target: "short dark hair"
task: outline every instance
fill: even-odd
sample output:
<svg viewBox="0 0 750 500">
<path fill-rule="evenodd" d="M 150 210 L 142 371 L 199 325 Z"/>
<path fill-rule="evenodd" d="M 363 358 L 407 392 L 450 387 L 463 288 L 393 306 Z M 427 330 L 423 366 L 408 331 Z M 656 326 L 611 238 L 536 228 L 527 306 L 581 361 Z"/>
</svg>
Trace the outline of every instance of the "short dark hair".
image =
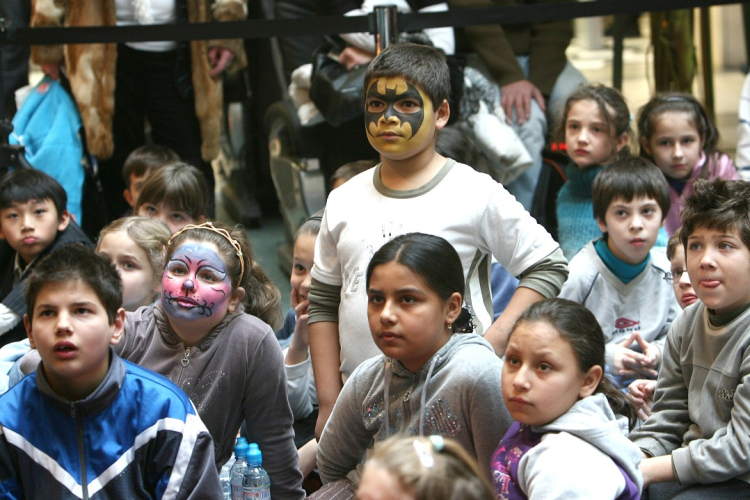
<svg viewBox="0 0 750 500">
<path fill-rule="evenodd" d="M 41 290 L 45 285 L 79 280 L 91 287 L 101 302 L 107 314 L 109 323 L 113 324 L 118 309 L 122 307 L 122 281 L 115 267 L 104 257 L 96 253 L 93 249 L 78 243 L 71 243 L 58 248 L 42 259 L 32 272 L 28 278 L 25 293 L 25 300 L 29 324 L 32 323 L 35 302 Z"/>
<path fill-rule="evenodd" d="M 680 230 L 678 229 L 669 239 L 667 244 L 666 253 L 667 258 L 671 261 L 676 255 L 677 246 L 682 244 L 680 237 Z M 684 248 L 683 249 L 683 258 L 685 257 Z"/>
<path fill-rule="evenodd" d="M 8 208 L 15 203 L 25 203 L 32 200 L 51 200 L 57 211 L 57 218 L 61 219 L 66 210 L 67 200 L 67 195 L 64 189 L 57 180 L 40 170 L 27 168 L 17 168 L 5 174 L 0 180 L 0 209 Z"/>
<path fill-rule="evenodd" d="M 697 228 L 702 227 L 724 231 L 731 229 L 736 230 L 746 247 L 750 249 L 750 183 L 743 181 L 730 181 L 719 178 L 709 180 L 699 179 L 694 183 L 692 192 L 684 198 L 683 207 L 681 214 L 682 225 L 680 231 L 680 240 L 687 249 L 687 241 L 689 237 Z"/>
<path fill-rule="evenodd" d="M 210 199 L 208 186 L 204 174 L 194 166 L 181 162 L 176 162 L 164 166 L 152 173 L 145 182 L 134 207 L 134 213 L 138 213 L 139 207 L 145 203 L 157 204 L 163 201 L 173 209 L 187 212 L 194 219 L 210 216 Z"/>
<path fill-rule="evenodd" d="M 593 205 L 594 217 L 604 223 L 606 213 L 613 200 L 622 199 L 629 202 L 636 197 L 644 197 L 654 199 L 662 210 L 662 221 L 667 217 L 670 206 L 669 186 L 661 170 L 655 165 L 644 158 L 628 155 L 623 157 L 619 157 L 599 172 L 595 178 L 592 188 Z"/>
<path fill-rule="evenodd" d="M 448 100 L 451 89 L 450 73 L 444 53 L 440 50 L 430 46 L 412 43 L 402 43 L 389 46 L 373 59 L 368 68 L 364 79 L 365 95 L 372 79 L 381 78 L 400 77 L 420 89 L 431 99 L 434 108 L 439 107 L 443 102 Z"/>
<path fill-rule="evenodd" d="M 130 178 L 133 173 L 139 177 L 149 172 L 165 165 L 179 161 L 180 159 L 176 152 L 165 146 L 153 144 L 149 144 L 138 147 L 129 154 L 124 163 L 122 169 L 122 174 L 126 187 L 130 189 Z"/>
</svg>

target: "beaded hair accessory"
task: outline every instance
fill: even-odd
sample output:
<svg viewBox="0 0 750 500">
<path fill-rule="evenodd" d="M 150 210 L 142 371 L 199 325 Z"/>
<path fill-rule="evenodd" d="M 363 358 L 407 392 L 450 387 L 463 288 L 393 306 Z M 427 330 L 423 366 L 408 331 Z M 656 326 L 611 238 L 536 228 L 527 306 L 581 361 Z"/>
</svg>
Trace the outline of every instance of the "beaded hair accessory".
<svg viewBox="0 0 750 500">
<path fill-rule="evenodd" d="M 240 276 L 238 282 L 241 283 L 244 275 L 245 267 L 241 246 L 238 241 L 231 237 L 230 233 L 226 230 L 222 228 L 216 228 L 212 222 L 205 222 L 197 225 L 189 224 L 177 232 L 172 235 L 167 244 L 168 247 L 174 239 L 185 231 L 192 229 L 203 229 L 208 230 L 220 235 L 227 240 L 234 249 L 239 260 L 241 268 Z"/>
</svg>

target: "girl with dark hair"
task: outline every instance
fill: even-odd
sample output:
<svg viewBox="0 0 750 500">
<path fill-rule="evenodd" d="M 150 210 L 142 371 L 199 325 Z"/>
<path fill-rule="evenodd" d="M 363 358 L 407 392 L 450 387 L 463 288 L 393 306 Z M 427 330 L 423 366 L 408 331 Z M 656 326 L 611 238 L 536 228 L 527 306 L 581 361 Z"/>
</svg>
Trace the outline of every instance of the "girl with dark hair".
<svg viewBox="0 0 750 500">
<path fill-rule="evenodd" d="M 502 390 L 507 409 L 516 421 L 500 442 L 491 462 L 493 485 L 497 494 L 508 499 L 560 499 L 564 498 L 639 499 L 643 480 L 639 467 L 642 452 L 628 439 L 628 432 L 637 422 L 636 410 L 630 401 L 604 374 L 605 352 L 604 336 L 594 315 L 583 306 L 564 299 L 550 299 L 531 305 L 518 319 L 510 336 L 502 376 Z M 580 477 L 583 470 L 586 475 L 585 481 Z"/>
<path fill-rule="evenodd" d="M 739 174 L 732 160 L 728 155 L 717 150 L 719 135 L 718 130 L 703 107 L 693 95 L 678 93 L 663 93 L 654 97 L 641 108 L 638 119 L 638 131 L 641 155 L 657 165 L 669 182 L 670 202 L 671 207 L 665 219 L 665 228 L 669 235 L 674 234 L 681 224 L 682 199 L 692 192 L 693 183 L 698 179 L 709 179 L 718 177 L 730 180 L 739 180 Z"/>
<path fill-rule="evenodd" d="M 367 449 L 393 435 L 440 435 L 453 438 L 480 463 L 488 464 L 496 443 L 508 428 L 510 420 L 500 395 L 502 361 L 496 355 L 488 342 L 472 332 L 470 312 L 463 307 L 464 279 L 462 264 L 454 248 L 444 238 L 420 233 L 409 233 L 395 238 L 376 251 L 366 271 L 369 327 L 374 341 L 383 354 L 363 362 L 347 380 L 321 437 L 318 450 L 318 468 L 324 483 L 334 483 L 319 491 L 319 498 L 330 498 L 334 490 L 346 490 L 352 496 L 359 474 Z"/>
</svg>

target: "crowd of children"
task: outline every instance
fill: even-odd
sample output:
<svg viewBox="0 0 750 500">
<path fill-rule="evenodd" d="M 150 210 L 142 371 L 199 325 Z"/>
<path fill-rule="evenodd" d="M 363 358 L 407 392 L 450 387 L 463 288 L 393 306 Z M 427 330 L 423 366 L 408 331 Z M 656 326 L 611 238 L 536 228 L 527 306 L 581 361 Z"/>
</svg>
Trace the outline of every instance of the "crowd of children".
<svg viewBox="0 0 750 500">
<path fill-rule="evenodd" d="M 560 245 L 497 181 L 436 150 L 437 134 L 448 123 L 450 78 L 443 54 L 428 46 L 399 43 L 375 57 L 365 77 L 365 133 L 382 161 L 352 163 L 334 174 L 326 209 L 304 220 L 294 238 L 290 310 L 283 316 L 279 291 L 255 259 L 245 230 L 212 220 L 211 196 L 201 172 L 157 145 L 137 149 L 124 164 L 125 198 L 134 212 L 105 226 L 93 245 L 67 213 L 65 191 L 48 175 L 33 169 L 14 169 L 0 179 L 0 450 L 0 498 L 223 498 L 217 472 L 230 457 L 239 434 L 260 445 L 273 499 L 304 499 L 303 478 L 316 469 L 324 485 L 312 498 L 405 499 L 663 499 L 746 498 L 750 493 L 748 377 L 750 286 L 750 185 L 740 180 L 730 158 L 716 150 L 717 132 L 699 103 L 687 94 L 659 94 L 643 107 L 638 118 L 639 157 L 630 153 L 631 117 L 620 93 L 599 85 L 583 86 L 567 100 L 560 129 L 570 157 L 568 179 L 557 199 Z M 502 308 L 494 312 L 490 277 L 493 263 L 517 281 Z M 664 254 L 657 243 L 663 225 L 671 235 Z"/>
</svg>

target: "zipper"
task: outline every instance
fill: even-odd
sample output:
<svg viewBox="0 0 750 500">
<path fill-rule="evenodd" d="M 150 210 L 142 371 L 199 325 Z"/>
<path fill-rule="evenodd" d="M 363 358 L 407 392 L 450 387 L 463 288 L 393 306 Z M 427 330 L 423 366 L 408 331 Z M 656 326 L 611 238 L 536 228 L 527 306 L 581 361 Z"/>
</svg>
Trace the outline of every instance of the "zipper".
<svg viewBox="0 0 750 500">
<path fill-rule="evenodd" d="M 180 371 L 178 379 L 176 383 L 178 386 L 182 388 L 183 379 L 184 371 L 185 373 L 185 368 L 189 365 L 190 361 L 190 356 L 192 352 L 192 347 L 185 347 L 183 357 L 180 362 L 183 368 Z"/>
<path fill-rule="evenodd" d="M 191 353 L 191 347 L 186 347 L 185 350 L 183 359 L 181 361 L 182 366 L 186 368 L 189 363 L 189 357 Z"/>
<path fill-rule="evenodd" d="M 81 470 L 81 476 L 82 498 L 84 500 L 88 500 L 89 498 L 87 488 L 86 457 L 85 459 L 85 445 L 83 423 L 80 413 L 76 411 L 75 405 L 71 405 L 71 416 L 76 418 L 78 451 Z"/>
</svg>

